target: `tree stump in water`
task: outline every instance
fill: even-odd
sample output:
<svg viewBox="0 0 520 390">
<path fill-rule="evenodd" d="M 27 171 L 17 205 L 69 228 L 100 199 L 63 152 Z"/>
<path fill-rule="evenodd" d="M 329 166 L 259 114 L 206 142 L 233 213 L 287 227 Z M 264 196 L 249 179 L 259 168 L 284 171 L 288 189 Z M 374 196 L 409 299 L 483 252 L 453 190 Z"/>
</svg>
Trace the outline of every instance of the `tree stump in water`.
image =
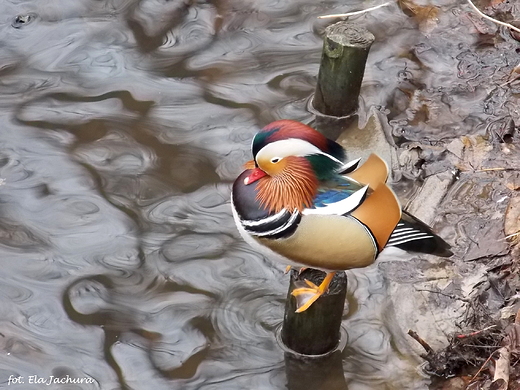
<svg viewBox="0 0 520 390">
<path fill-rule="evenodd" d="M 325 115 L 341 117 L 353 114 L 357 109 L 360 90 L 364 74 L 366 62 L 370 48 L 375 38 L 367 29 L 358 25 L 342 21 L 327 27 L 324 43 L 316 91 L 313 103 L 314 108 Z"/>
<path fill-rule="evenodd" d="M 365 28 L 355 24 L 342 21 L 329 26 L 326 30 L 317 85 L 311 109 L 316 115 L 316 128 L 331 139 L 337 138 L 358 108 L 358 100 L 365 69 L 366 62 L 370 48 L 375 39 L 374 35 Z M 343 119 L 338 124 L 338 117 Z"/>
</svg>

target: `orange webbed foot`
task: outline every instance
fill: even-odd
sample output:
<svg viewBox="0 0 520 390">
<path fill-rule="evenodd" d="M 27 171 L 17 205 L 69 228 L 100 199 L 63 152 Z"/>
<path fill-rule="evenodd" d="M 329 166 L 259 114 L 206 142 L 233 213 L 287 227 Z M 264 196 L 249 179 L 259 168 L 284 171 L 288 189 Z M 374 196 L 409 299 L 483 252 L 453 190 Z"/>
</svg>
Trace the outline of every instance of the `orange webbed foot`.
<svg viewBox="0 0 520 390">
<path fill-rule="evenodd" d="M 296 312 L 300 313 L 306 310 L 321 296 L 327 292 L 330 284 L 336 272 L 329 272 L 326 276 L 322 283 L 318 286 L 311 282 L 312 281 L 304 280 L 307 287 L 299 287 L 293 290 L 291 294 L 296 298 L 297 306 Z"/>
</svg>

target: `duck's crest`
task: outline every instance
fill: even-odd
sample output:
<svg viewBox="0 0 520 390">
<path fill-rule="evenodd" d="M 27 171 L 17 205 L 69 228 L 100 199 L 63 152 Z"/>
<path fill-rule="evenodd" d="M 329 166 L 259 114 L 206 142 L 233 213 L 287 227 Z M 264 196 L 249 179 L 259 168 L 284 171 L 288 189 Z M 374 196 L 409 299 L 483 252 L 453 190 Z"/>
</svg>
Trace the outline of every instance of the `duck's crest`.
<svg viewBox="0 0 520 390">
<path fill-rule="evenodd" d="M 315 146 L 324 152 L 329 154 L 341 161 L 345 160 L 345 153 L 343 148 L 335 142 L 330 140 L 313 128 L 297 121 L 284 119 L 273 122 L 264 127 L 260 132 L 255 135 L 252 142 L 252 153 L 255 158 L 257 154 L 264 146 L 275 141 L 290 139 L 300 139 L 306 141 Z"/>
</svg>

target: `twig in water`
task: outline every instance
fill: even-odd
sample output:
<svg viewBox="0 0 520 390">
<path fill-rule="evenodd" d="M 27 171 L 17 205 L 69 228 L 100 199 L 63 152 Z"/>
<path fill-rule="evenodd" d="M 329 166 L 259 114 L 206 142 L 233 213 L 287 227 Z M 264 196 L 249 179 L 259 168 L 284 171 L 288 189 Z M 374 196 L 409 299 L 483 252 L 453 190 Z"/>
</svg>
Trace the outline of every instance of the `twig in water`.
<svg viewBox="0 0 520 390">
<path fill-rule="evenodd" d="M 500 87 L 510 84 L 516 81 L 520 78 L 520 64 L 513 68 L 508 77 L 508 81 L 499 86 Z M 516 73 L 518 75 L 514 76 L 512 76 Z"/>
<path fill-rule="evenodd" d="M 482 365 L 475 375 L 474 374 L 468 385 L 475 381 L 475 380 L 491 359 L 493 356 L 498 350 L 494 350 L 487 359 Z"/>
<path fill-rule="evenodd" d="M 471 0 L 467 0 L 470 5 L 480 16 L 493 22 L 500 25 L 504 26 L 520 33 L 520 29 L 512 25 L 495 19 L 485 14 L 476 7 Z"/>
<path fill-rule="evenodd" d="M 409 330 L 408 333 L 409 337 L 410 336 L 420 344 L 425 350 L 428 354 L 429 354 L 434 352 L 430 345 L 420 337 L 417 333 L 412 330 Z"/>
<path fill-rule="evenodd" d="M 421 292 L 426 292 L 433 293 L 448 297 L 448 298 L 456 300 L 459 300 L 463 302 L 469 302 L 469 299 L 460 297 L 452 294 L 447 294 L 437 290 L 424 289 L 420 289 L 416 288 L 416 291 Z M 477 242 L 475 241 L 474 241 L 475 243 Z"/>
<path fill-rule="evenodd" d="M 496 327 L 496 325 L 492 325 L 483 329 L 466 334 L 460 334 L 455 337 L 459 339 L 475 336 L 483 332 L 491 329 Z"/>
<path fill-rule="evenodd" d="M 377 9 L 388 5 L 392 3 L 391 2 L 387 2 L 373 7 L 368 8 L 364 10 L 356 11 L 351 12 L 342 14 L 336 14 L 328 15 L 318 16 L 319 19 L 331 18 L 340 17 L 345 17 L 357 15 L 372 11 Z"/>
<path fill-rule="evenodd" d="M 520 231 L 515 233 L 510 234 L 503 238 L 506 239 L 507 239 L 518 236 L 519 234 L 520 236 Z"/>
<path fill-rule="evenodd" d="M 474 172 L 483 172 L 500 171 L 513 171 L 518 170 L 518 168 L 502 167 L 496 167 L 492 168 L 485 168 L 474 170 Z"/>
</svg>

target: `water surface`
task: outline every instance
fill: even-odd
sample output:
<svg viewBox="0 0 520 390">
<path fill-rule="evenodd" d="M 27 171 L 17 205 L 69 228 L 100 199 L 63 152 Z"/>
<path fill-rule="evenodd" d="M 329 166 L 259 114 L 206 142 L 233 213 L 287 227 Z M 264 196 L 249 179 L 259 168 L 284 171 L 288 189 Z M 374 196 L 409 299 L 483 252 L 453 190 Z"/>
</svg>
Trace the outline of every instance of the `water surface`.
<svg viewBox="0 0 520 390">
<path fill-rule="evenodd" d="M 16 390 L 34 389 L 27 377 L 90 377 L 95 383 L 67 387 L 86 389 L 285 389 L 288 382 L 284 354 L 275 337 L 282 318 L 288 279 L 281 268 L 254 252 L 238 237 L 229 208 L 230 184 L 248 158 L 251 137 L 262 126 L 281 117 L 310 122 L 306 104 L 314 89 L 320 56 L 322 32 L 329 22 L 315 17 L 376 5 L 362 1 L 220 0 L 208 1 L 124 0 L 6 0 L 0 6 L 0 176 L 4 181 L 0 188 L 0 384 L 7 387 L 9 375 L 25 377 L 26 384 L 9 385 Z M 514 107 L 501 104 L 516 89 L 489 88 L 491 80 L 502 80 L 519 60 L 518 45 L 503 32 L 498 35 L 504 53 L 497 59 L 474 25 L 486 25 L 494 35 L 496 27 L 478 21 L 466 6 L 440 0 L 431 1 L 439 13 L 426 27 L 394 4 L 354 19 L 374 32 L 376 41 L 369 57 L 362 95 L 361 119 L 373 108 L 384 111 L 398 144 L 422 140 L 431 143 L 468 134 L 485 134 L 489 125 L 519 114 Z M 344 312 L 348 343 L 341 362 L 348 389 L 424 389 L 429 381 L 415 369 L 419 362 L 410 356 L 402 332 L 395 327 L 383 277 L 377 267 L 349 273 L 350 313 Z"/>
</svg>

